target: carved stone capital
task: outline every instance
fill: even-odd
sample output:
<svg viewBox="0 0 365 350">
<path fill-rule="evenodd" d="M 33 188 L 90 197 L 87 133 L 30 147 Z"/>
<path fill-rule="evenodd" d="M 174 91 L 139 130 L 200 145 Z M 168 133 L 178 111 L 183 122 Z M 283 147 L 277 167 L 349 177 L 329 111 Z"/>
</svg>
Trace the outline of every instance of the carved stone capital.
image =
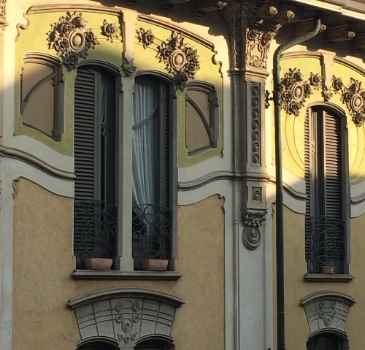
<svg viewBox="0 0 365 350">
<path fill-rule="evenodd" d="M 271 40 L 276 36 L 277 32 L 281 27 L 281 24 L 277 24 L 276 26 L 268 30 L 260 30 L 256 28 L 247 28 L 246 33 L 246 66 L 251 66 L 257 68 L 262 68 L 266 69 L 267 65 L 268 52 L 270 47 Z"/>
<path fill-rule="evenodd" d="M 51 25 L 51 29 L 48 33 L 48 38 L 49 48 L 55 50 L 59 56 L 63 59 L 63 63 L 71 70 L 76 68 L 80 59 L 86 58 L 89 49 L 94 49 L 99 43 L 92 30 L 86 28 L 86 20 L 82 18 L 82 14 L 74 12 L 75 13 L 67 12 L 67 15 L 60 18 L 58 22 Z"/>
<path fill-rule="evenodd" d="M 127 57 L 123 56 L 123 62 L 121 67 L 127 77 L 132 76 L 135 72 L 137 67 L 134 64 L 134 59 L 129 60 Z"/>
<path fill-rule="evenodd" d="M 266 210 L 247 210 L 243 215 L 243 222 L 244 228 L 242 234 L 242 239 L 243 243 L 247 249 L 251 250 L 255 250 L 260 244 L 261 240 L 261 235 L 260 228 L 262 224 L 266 220 L 265 216 L 267 212 Z"/>
<path fill-rule="evenodd" d="M 6 20 L 6 1 L 8 0 L 0 0 L 0 28 L 5 28 L 3 27 L 8 26 L 8 24 Z"/>
</svg>

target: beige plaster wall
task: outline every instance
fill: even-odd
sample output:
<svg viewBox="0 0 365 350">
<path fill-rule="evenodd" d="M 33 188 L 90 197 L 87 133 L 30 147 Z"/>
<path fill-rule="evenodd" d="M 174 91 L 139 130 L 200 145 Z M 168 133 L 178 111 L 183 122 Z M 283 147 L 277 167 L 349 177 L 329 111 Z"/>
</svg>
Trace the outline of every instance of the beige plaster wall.
<svg viewBox="0 0 365 350">
<path fill-rule="evenodd" d="M 363 326 L 363 316 L 365 313 L 365 296 L 364 292 L 365 282 L 365 276 L 362 270 L 365 263 L 365 256 L 363 253 L 363 228 L 365 225 L 365 214 L 359 217 L 351 219 L 351 251 L 352 257 L 350 267 L 350 273 L 355 276 L 355 280 L 348 283 L 312 283 L 303 281 L 303 277 L 306 272 L 306 268 L 304 242 L 304 232 L 305 226 L 304 215 L 298 214 L 285 207 L 284 212 L 285 258 L 285 305 L 286 337 L 286 347 L 293 350 L 297 349 L 301 350 L 305 349 L 305 345 L 309 334 L 309 330 L 304 310 L 299 304 L 301 298 L 311 293 L 318 291 L 330 290 L 344 293 L 354 298 L 357 302 L 350 309 L 347 327 L 347 332 L 351 349 L 365 349 L 365 340 Z M 276 313 L 274 313 L 274 325 L 276 321 Z M 275 232 L 275 223 L 273 223 L 273 232 Z M 273 272 L 275 275 L 275 268 Z"/>
<path fill-rule="evenodd" d="M 66 308 L 67 299 L 80 294 L 98 289 L 117 286 L 131 286 L 153 288 L 173 294 L 182 298 L 187 303 L 178 309 L 172 335 L 179 350 L 198 348 L 218 350 L 224 349 L 224 216 L 222 208 L 223 200 L 213 196 L 193 205 L 178 208 L 178 244 L 179 254 L 175 268 L 184 275 L 179 281 L 76 281 L 71 279 L 70 274 L 74 268 L 74 262 L 72 250 L 72 199 L 58 196 L 25 179 L 21 179 L 16 185 L 17 192 L 14 204 L 14 244 L 13 319 L 13 350 L 36 350 L 48 348 L 54 350 L 74 350 L 79 339 L 78 329 L 73 312 Z"/>
</svg>

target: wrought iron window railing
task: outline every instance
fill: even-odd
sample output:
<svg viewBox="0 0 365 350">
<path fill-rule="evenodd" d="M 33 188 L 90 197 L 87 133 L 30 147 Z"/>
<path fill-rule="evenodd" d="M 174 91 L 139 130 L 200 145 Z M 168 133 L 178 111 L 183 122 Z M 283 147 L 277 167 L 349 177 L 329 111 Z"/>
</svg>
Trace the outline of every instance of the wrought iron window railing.
<svg viewBox="0 0 365 350">
<path fill-rule="evenodd" d="M 322 273 L 322 266 L 333 266 L 335 273 L 343 273 L 345 253 L 345 226 L 343 221 L 335 217 L 323 216 L 316 216 L 310 218 L 307 223 L 306 233 L 307 247 L 306 257 L 308 272 L 311 273 Z"/>
<path fill-rule="evenodd" d="M 135 269 L 142 269 L 142 261 L 145 259 L 157 259 L 170 260 L 171 256 L 171 211 L 163 206 L 150 204 L 144 204 L 133 207 L 132 227 L 133 247 L 133 254 Z"/>
<path fill-rule="evenodd" d="M 83 262 L 85 258 L 93 258 L 97 257 L 104 258 L 114 258 L 115 254 L 115 249 L 117 234 L 117 207 L 112 204 L 106 202 L 94 200 L 87 200 L 83 201 L 75 201 L 74 220 L 74 250 L 77 261 L 77 268 L 83 268 Z"/>
</svg>

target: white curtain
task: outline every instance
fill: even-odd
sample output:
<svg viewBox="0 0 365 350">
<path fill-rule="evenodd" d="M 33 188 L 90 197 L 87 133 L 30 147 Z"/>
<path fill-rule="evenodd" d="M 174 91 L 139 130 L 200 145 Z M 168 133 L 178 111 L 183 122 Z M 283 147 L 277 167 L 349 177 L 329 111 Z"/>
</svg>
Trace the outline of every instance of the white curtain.
<svg viewBox="0 0 365 350">
<path fill-rule="evenodd" d="M 137 80 L 135 87 L 134 102 L 133 125 L 133 159 L 132 163 L 133 179 L 133 206 L 144 204 L 155 204 L 155 172 L 157 155 L 159 150 L 154 146 L 158 144 L 154 138 L 156 134 L 155 130 L 157 126 L 158 90 L 157 86 L 151 82 L 144 80 Z"/>
</svg>

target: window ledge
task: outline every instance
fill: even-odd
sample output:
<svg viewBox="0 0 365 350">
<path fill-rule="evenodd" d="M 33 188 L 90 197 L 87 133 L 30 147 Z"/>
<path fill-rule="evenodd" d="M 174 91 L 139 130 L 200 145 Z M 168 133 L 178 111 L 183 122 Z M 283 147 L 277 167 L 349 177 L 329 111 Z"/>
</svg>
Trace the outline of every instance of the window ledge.
<svg viewBox="0 0 365 350">
<path fill-rule="evenodd" d="M 71 273 L 72 279 L 83 280 L 179 280 L 182 276 L 181 272 L 171 271 L 156 272 L 154 271 L 129 271 L 111 270 L 107 271 L 87 270 L 75 270 Z"/>
<path fill-rule="evenodd" d="M 307 273 L 309 274 L 305 274 L 303 278 L 307 282 L 350 282 L 356 278 L 353 275 L 349 274 L 329 274 L 311 273 Z"/>
</svg>

